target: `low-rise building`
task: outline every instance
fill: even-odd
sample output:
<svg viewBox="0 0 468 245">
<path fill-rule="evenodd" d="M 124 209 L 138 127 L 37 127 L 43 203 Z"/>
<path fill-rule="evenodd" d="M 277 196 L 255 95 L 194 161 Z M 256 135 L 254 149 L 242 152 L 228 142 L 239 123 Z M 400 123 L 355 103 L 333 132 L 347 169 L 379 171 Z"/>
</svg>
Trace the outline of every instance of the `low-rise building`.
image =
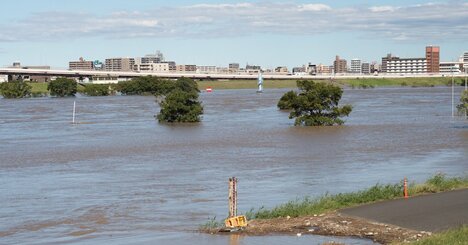
<svg viewBox="0 0 468 245">
<path fill-rule="evenodd" d="M 288 68 L 285 66 L 280 66 L 275 68 L 275 73 L 280 73 L 287 74 L 288 72 Z"/>
<path fill-rule="evenodd" d="M 292 72 L 294 74 L 304 74 L 306 73 L 306 69 L 303 65 L 303 67 L 293 67 Z"/>
<path fill-rule="evenodd" d="M 163 73 L 166 73 L 170 71 L 169 68 L 169 64 L 167 63 L 142 63 L 140 64 L 135 64 L 134 66 L 134 70 L 140 72 Z"/>
<path fill-rule="evenodd" d="M 8 80 L 8 76 L 6 75 L 0 75 L 0 83 L 7 82 Z"/>
<path fill-rule="evenodd" d="M 197 69 L 196 70 L 196 65 L 176 65 L 176 72 L 181 73 L 195 73 Z"/>
<path fill-rule="evenodd" d="M 441 74 L 454 74 L 461 73 L 463 70 L 463 62 L 440 62 L 439 65 L 439 70 Z"/>
<path fill-rule="evenodd" d="M 427 59 L 425 58 L 397 58 L 399 59 L 394 59 L 387 61 L 386 67 L 387 71 L 387 73 L 394 74 L 396 73 L 401 74 L 416 74 L 427 73 Z"/>
<path fill-rule="evenodd" d="M 197 66 L 196 68 L 196 72 L 202 74 L 212 74 L 217 73 L 217 67 L 215 66 Z"/>
<path fill-rule="evenodd" d="M 333 70 L 333 66 L 326 65 L 322 64 L 318 64 L 320 65 L 317 65 L 317 74 L 331 74 Z"/>
</svg>

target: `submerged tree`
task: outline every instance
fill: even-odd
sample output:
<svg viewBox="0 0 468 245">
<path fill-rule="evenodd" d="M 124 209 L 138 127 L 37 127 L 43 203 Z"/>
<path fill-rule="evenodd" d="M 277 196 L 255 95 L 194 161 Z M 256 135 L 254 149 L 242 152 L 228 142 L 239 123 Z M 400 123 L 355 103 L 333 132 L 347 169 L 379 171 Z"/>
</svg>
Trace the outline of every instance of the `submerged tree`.
<svg viewBox="0 0 468 245">
<path fill-rule="evenodd" d="M 176 122 L 199 122 L 203 113 L 203 107 L 198 100 L 199 96 L 199 91 L 197 83 L 193 80 L 188 78 L 181 78 L 176 81 L 166 81 L 171 83 L 161 83 L 159 88 L 156 93 L 154 93 L 157 98 L 161 108 L 160 112 L 157 116 L 158 122 L 167 122 L 171 123 Z"/>
<path fill-rule="evenodd" d="M 0 83 L 0 94 L 5 98 L 21 98 L 28 97 L 31 95 L 31 91 L 32 87 L 27 83 L 23 80 L 15 80 L 17 81 L 12 81 L 8 82 Z"/>
<path fill-rule="evenodd" d="M 161 108 L 160 112 L 157 116 L 158 122 L 167 122 L 171 123 L 176 122 L 199 122 L 203 113 L 203 108 L 201 104 L 198 100 L 198 92 L 188 92 L 177 89 L 167 95 L 164 100 L 160 104 Z"/>
<path fill-rule="evenodd" d="M 312 126 L 329 126 L 337 124 L 340 125 L 345 122 L 340 117 L 348 116 L 352 110 L 352 105 L 347 105 L 340 107 L 338 105 L 344 91 L 339 87 L 332 84 L 320 83 L 316 83 L 313 81 L 301 80 L 296 82 L 299 89 L 299 93 L 292 91 L 286 92 L 277 104 L 280 109 L 290 109 L 292 110 L 289 116 L 290 119 L 296 118 L 295 121 L 295 125 Z"/>
<path fill-rule="evenodd" d="M 468 90 L 464 90 L 461 95 L 460 100 L 460 104 L 457 105 L 458 113 L 459 115 L 466 116 L 468 113 Z"/>
<path fill-rule="evenodd" d="M 51 81 L 48 85 L 47 89 L 50 91 L 51 96 L 63 97 L 68 96 L 75 96 L 75 95 L 77 91 L 77 84 L 74 80 L 65 78 L 58 78 L 55 80 Z"/>
</svg>

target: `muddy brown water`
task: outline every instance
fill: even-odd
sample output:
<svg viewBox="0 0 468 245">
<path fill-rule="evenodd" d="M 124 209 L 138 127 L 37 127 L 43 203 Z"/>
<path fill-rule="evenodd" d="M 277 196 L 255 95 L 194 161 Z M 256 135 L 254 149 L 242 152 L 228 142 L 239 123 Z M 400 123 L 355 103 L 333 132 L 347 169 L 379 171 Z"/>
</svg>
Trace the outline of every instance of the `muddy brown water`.
<svg viewBox="0 0 468 245">
<path fill-rule="evenodd" d="M 294 126 L 287 113 L 277 110 L 276 103 L 286 89 L 267 90 L 262 94 L 256 94 L 254 90 L 226 90 L 200 94 L 206 111 L 202 123 L 195 125 L 158 125 L 153 116 L 160 110 L 152 97 L 126 96 L 102 97 L 77 97 L 77 125 L 70 124 L 74 98 L 45 98 L 14 100 L 0 99 L 0 244 L 59 244 L 64 243 L 85 244 L 108 243 L 119 244 L 312 244 L 333 240 L 354 244 L 373 243 L 367 240 L 313 236 L 296 237 L 279 235 L 266 237 L 212 236 L 195 232 L 198 226 L 215 216 L 219 219 L 227 216 L 227 180 L 231 175 L 239 178 L 239 210 L 243 212 L 263 206 L 270 207 L 301 197 L 358 190 L 379 183 L 397 183 L 406 176 L 411 181 L 421 181 L 437 172 L 443 172 L 450 176 L 468 174 L 468 128 L 466 122 L 450 119 L 450 88 L 382 88 L 367 90 L 345 90 L 343 102 L 352 104 L 354 109 L 345 126 L 303 128 Z M 457 99 L 461 89 L 457 88 Z"/>
</svg>

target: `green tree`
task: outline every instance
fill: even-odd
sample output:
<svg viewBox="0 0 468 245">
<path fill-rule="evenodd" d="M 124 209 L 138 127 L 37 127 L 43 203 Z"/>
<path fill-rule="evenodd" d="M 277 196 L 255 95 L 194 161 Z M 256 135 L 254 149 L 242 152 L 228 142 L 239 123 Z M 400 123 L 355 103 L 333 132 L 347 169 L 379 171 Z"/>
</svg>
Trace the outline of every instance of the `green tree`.
<svg viewBox="0 0 468 245">
<path fill-rule="evenodd" d="M 24 81 L 22 80 L 15 80 L 17 81 L 12 81 L 8 82 L 0 83 L 0 94 L 5 98 L 21 98 L 28 97 L 31 95 L 31 91 L 32 87 Z"/>
<path fill-rule="evenodd" d="M 84 88 L 84 89 L 83 93 L 88 96 L 107 96 L 110 94 L 111 90 L 108 84 L 86 84 Z"/>
<path fill-rule="evenodd" d="M 460 104 L 457 105 L 458 113 L 460 115 L 466 116 L 468 113 L 468 90 L 464 90 L 461 95 L 460 100 Z"/>
<path fill-rule="evenodd" d="M 176 89 L 168 94 L 163 101 L 159 103 L 161 108 L 160 112 L 157 116 L 158 122 L 167 122 L 171 123 L 176 122 L 200 122 L 203 112 L 203 108 L 201 104 L 198 100 L 199 94 L 193 91 L 189 92 L 184 91 L 180 89 Z"/>
<path fill-rule="evenodd" d="M 277 105 L 280 110 L 291 110 L 292 108 L 292 104 L 294 100 L 297 96 L 296 92 L 292 91 L 288 91 L 290 92 L 285 93 L 280 99 Z"/>
<path fill-rule="evenodd" d="M 77 91 L 77 84 L 74 80 L 65 78 L 57 78 L 56 80 L 49 82 L 47 89 L 50 91 L 51 96 L 63 97 L 68 96 L 75 96 L 75 95 Z"/>
<path fill-rule="evenodd" d="M 339 108 L 338 104 L 342 96 L 343 90 L 339 87 L 332 84 L 320 83 L 316 83 L 313 81 L 301 80 L 296 82 L 299 89 L 299 93 L 295 93 L 291 91 L 284 95 L 289 99 L 285 99 L 290 105 L 291 112 L 289 116 L 290 119 L 296 118 L 295 121 L 295 125 L 312 126 L 329 126 L 337 124 L 340 125 L 345 122 L 340 117 L 347 116 L 352 112 L 352 105 L 346 105 Z"/>
</svg>

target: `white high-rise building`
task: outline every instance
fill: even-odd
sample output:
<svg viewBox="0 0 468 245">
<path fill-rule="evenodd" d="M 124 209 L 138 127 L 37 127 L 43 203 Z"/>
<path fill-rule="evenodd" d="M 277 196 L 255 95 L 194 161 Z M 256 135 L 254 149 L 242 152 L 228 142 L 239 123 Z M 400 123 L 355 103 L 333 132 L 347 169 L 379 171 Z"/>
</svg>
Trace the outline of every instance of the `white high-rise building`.
<svg viewBox="0 0 468 245">
<path fill-rule="evenodd" d="M 353 73 L 361 73 L 361 68 L 362 70 L 361 64 L 361 60 L 359 59 L 352 59 L 351 62 L 350 72 Z"/>
<path fill-rule="evenodd" d="M 466 73 L 467 71 L 468 73 L 468 52 L 464 52 L 463 57 L 463 67 Z"/>
<path fill-rule="evenodd" d="M 426 58 L 396 58 L 391 60 L 387 61 L 387 73 L 412 74 L 428 73 L 427 72 L 427 62 Z"/>
</svg>

